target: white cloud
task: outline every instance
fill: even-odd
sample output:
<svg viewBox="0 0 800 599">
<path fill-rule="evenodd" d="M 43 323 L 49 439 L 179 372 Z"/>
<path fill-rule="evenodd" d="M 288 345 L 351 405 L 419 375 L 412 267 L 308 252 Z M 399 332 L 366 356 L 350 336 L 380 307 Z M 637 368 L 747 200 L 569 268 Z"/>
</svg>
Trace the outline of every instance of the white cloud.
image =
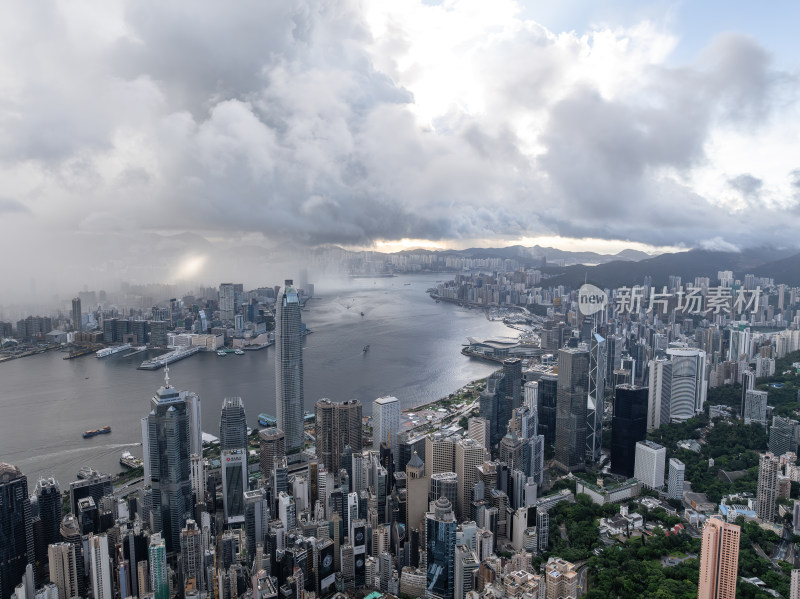
<svg viewBox="0 0 800 599">
<path fill-rule="evenodd" d="M 730 33 L 719 37 L 691 64 L 676 66 L 667 63 L 681 33 L 653 18 L 628 28 L 604 25 L 586 33 L 554 32 L 524 17 L 515 1 L 448 0 L 436 6 L 413 0 L 396 3 L 313 2 L 204 4 L 185 1 L 166 4 L 151 1 L 98 3 L 87 9 L 63 2 L 41 7 L 22 2 L 12 4 L 0 29 L 0 169 L 7 206 L 20 206 L 8 217 L 30 223 L 0 242 L 9 248 L 31 234 L 45 239 L 52 231 L 203 231 L 217 237 L 259 235 L 273 244 L 280 240 L 367 245 L 381 240 L 424 239 L 445 243 L 471 239 L 500 240 L 530 237 L 592 238 L 667 246 L 760 243 L 779 212 L 796 203 L 797 79 L 776 71 L 757 41 Z M 771 235 L 776 242 L 796 243 L 790 233 L 798 212 L 782 216 L 787 236 Z M 730 183 L 745 175 L 761 182 L 756 195 Z"/>
</svg>

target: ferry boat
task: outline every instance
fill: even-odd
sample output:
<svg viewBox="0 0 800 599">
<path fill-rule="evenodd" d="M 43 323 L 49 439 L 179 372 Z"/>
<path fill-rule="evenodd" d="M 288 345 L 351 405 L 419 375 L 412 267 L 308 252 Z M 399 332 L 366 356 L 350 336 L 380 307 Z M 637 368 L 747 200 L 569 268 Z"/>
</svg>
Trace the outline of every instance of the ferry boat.
<svg viewBox="0 0 800 599">
<path fill-rule="evenodd" d="M 93 437 L 97 435 L 104 434 L 108 434 L 112 431 L 110 426 L 106 426 L 99 429 L 88 430 L 83 433 L 83 437 L 84 439 Z"/>
<path fill-rule="evenodd" d="M 97 358 L 103 358 L 126 350 L 131 348 L 133 346 L 129 343 L 127 343 L 122 345 L 111 347 L 104 348 L 99 350 L 95 354 Z"/>
<path fill-rule="evenodd" d="M 120 458 L 120 464 L 128 468 L 134 469 L 142 466 L 142 460 L 135 457 L 129 452 L 125 450 L 122 454 Z"/>
<path fill-rule="evenodd" d="M 78 472 L 76 476 L 80 479 L 83 480 L 89 479 L 96 474 L 99 474 L 95 470 L 88 466 L 83 466 Z"/>
<path fill-rule="evenodd" d="M 259 413 L 258 416 L 258 425 L 265 427 L 273 427 L 277 426 L 277 420 L 275 417 L 265 413 Z"/>
</svg>

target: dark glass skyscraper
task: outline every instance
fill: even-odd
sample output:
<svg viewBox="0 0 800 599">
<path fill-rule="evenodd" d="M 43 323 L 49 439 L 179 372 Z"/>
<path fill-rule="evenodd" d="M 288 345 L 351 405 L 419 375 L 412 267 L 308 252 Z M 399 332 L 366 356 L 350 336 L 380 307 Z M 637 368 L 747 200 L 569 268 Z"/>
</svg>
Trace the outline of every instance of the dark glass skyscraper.
<svg viewBox="0 0 800 599">
<path fill-rule="evenodd" d="M 648 395 L 648 388 L 629 385 L 620 385 L 615 389 L 614 402 L 614 409 L 612 421 L 611 464 L 610 472 L 623 476 L 632 477 L 634 473 L 636 443 L 646 439 L 647 425 Z"/>
<path fill-rule="evenodd" d="M 246 449 L 248 447 L 247 436 L 247 428 L 245 410 L 241 397 L 229 397 L 224 399 L 221 411 L 220 428 L 220 450 Z"/>
<path fill-rule="evenodd" d="M 558 376 L 546 374 L 539 379 L 538 402 L 538 424 L 539 434 L 544 436 L 546 444 L 551 445 L 555 443 L 556 420 L 557 395 L 558 387 Z"/>
<path fill-rule="evenodd" d="M 433 596 L 445 599 L 454 599 L 454 579 L 455 571 L 454 564 L 457 524 L 450 501 L 441 496 L 434 504 L 434 511 L 426 514 L 427 566 L 426 586 L 427 590 L 426 596 Z"/>
<path fill-rule="evenodd" d="M 301 318 L 299 296 L 291 280 L 285 280 L 285 286 L 280 292 L 277 300 L 276 317 L 276 356 L 275 360 L 276 374 L 276 407 L 278 426 L 285 434 L 285 448 L 287 455 L 300 452 L 304 446 L 303 416 L 304 404 L 303 365 Z"/>
<path fill-rule="evenodd" d="M 145 475 L 152 488 L 152 516 L 154 532 L 159 532 L 165 542 L 167 551 L 171 553 L 180 551 L 180 534 L 187 520 L 192 517 L 193 495 L 191 484 L 190 455 L 190 425 L 185 395 L 170 385 L 167 377 L 164 385 L 158 389 L 151 401 L 151 411 L 143 423 L 143 452 L 145 463 Z"/>
<path fill-rule="evenodd" d="M 587 421 L 587 398 L 589 382 L 589 351 L 574 348 L 559 349 L 558 368 L 558 394 L 556 416 L 555 464 L 561 470 L 569 472 L 585 469 L 585 452 Z"/>
<path fill-rule="evenodd" d="M 34 565 L 34 542 L 30 502 L 27 485 L 27 477 L 15 466 L 5 463 L 0 463 L 0 596 L 4 599 L 14 594 L 16 586 L 22 581 L 27 565 Z"/>
</svg>

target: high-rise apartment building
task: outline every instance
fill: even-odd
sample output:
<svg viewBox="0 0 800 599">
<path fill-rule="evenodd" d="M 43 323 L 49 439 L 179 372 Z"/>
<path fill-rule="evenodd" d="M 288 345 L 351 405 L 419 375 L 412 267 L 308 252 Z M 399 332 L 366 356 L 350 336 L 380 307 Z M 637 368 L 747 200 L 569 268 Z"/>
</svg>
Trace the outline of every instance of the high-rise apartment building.
<svg viewBox="0 0 800 599">
<path fill-rule="evenodd" d="M 108 537 L 104 534 L 98 536 L 90 535 L 88 541 L 88 547 L 90 562 L 90 577 L 94 599 L 113 599 L 113 583 L 109 553 Z"/>
<path fill-rule="evenodd" d="M 712 516 L 707 520 L 703 529 L 699 576 L 698 599 L 735 599 L 737 582 L 740 527 L 736 525 L 726 523 L 720 516 Z"/>
<path fill-rule="evenodd" d="M 392 450 L 392 455 L 397 457 L 397 435 L 400 431 L 399 423 L 400 407 L 399 401 L 396 397 L 386 396 L 374 400 L 372 410 L 373 438 L 373 447 L 379 447 L 380 443 L 388 442 Z"/>
<path fill-rule="evenodd" d="M 636 443 L 635 448 L 635 456 L 634 477 L 646 487 L 652 489 L 660 489 L 664 487 L 666 449 L 662 446 L 650 441 L 644 440 Z"/>
<path fill-rule="evenodd" d="M 363 448 L 362 431 L 362 405 L 360 401 L 355 399 L 340 403 L 324 398 L 315 403 L 315 438 L 316 454 L 318 458 L 328 471 L 335 472 L 342 468 L 342 454 L 345 447 L 349 446 L 353 452 L 361 452 Z"/>
<path fill-rule="evenodd" d="M 756 502 L 756 512 L 759 518 L 769 523 L 773 522 L 775 518 L 777 495 L 777 481 L 779 466 L 779 458 L 770 452 L 760 455 Z"/>
<path fill-rule="evenodd" d="M 546 599 L 576 599 L 582 594 L 579 585 L 580 578 L 575 565 L 560 558 L 555 557 L 551 557 L 545 565 L 546 593 Z"/>
<path fill-rule="evenodd" d="M 149 586 L 150 590 L 154 595 L 154 599 L 169 599 L 169 578 L 167 566 L 167 547 L 164 540 L 158 532 L 151 536 L 148 551 L 149 573 Z"/>
<path fill-rule="evenodd" d="M 0 597 L 10 597 L 25 574 L 26 566 L 34 564 L 34 540 L 30 499 L 28 494 L 27 477 L 15 466 L 5 463 L 0 463 Z"/>
<path fill-rule="evenodd" d="M 649 375 L 647 421 L 647 431 L 652 431 L 669 422 L 670 414 L 670 403 L 672 384 L 672 362 L 664 358 L 658 358 L 649 362 Z"/>
<path fill-rule="evenodd" d="M 685 471 L 685 464 L 676 458 L 670 458 L 668 469 L 668 498 L 671 499 L 683 500 L 684 481 Z"/>
<path fill-rule="evenodd" d="M 767 427 L 767 399 L 768 393 L 765 391 L 753 390 L 749 390 L 744 393 L 744 400 L 742 414 L 745 424 L 758 424 L 766 429 Z"/>
<path fill-rule="evenodd" d="M 76 554 L 76 549 L 74 543 L 64 542 L 50 544 L 48 547 L 48 559 L 50 571 L 50 580 L 55 584 L 59 591 L 59 597 L 65 597 L 69 598 L 79 596 L 78 577 L 79 575 L 77 567 Z M 79 574 L 83 577 L 83 571 Z"/>
<path fill-rule="evenodd" d="M 612 422 L 611 451 L 611 472 L 623 476 L 630 477 L 634 476 L 636 443 L 646 439 L 647 425 L 648 389 L 631 385 L 618 385 L 614 392 L 614 406 Z"/>
<path fill-rule="evenodd" d="M 275 330 L 276 346 L 275 366 L 276 370 L 276 407 L 278 428 L 285 433 L 285 449 L 288 456 L 301 452 L 304 446 L 303 414 L 304 410 L 304 390 L 301 307 L 298 293 L 291 280 L 286 280 L 284 288 L 280 291 L 276 304 Z"/>
<path fill-rule="evenodd" d="M 443 599 L 453 599 L 455 587 L 454 582 L 455 571 L 454 564 L 454 558 L 456 544 L 457 522 L 454 515 L 451 504 L 447 499 L 442 497 L 433 503 L 433 512 L 426 513 L 427 585 L 428 593 Z"/>
<path fill-rule="evenodd" d="M 185 395 L 170 385 L 166 375 L 164 386 L 160 387 L 151 400 L 151 412 L 142 422 L 143 436 L 143 453 L 145 465 L 145 477 L 152 490 L 152 514 L 153 532 L 160 533 L 169 552 L 178 552 L 180 545 L 180 533 L 188 519 L 192 516 L 193 502 L 190 457 L 190 421 Z"/>
<path fill-rule="evenodd" d="M 575 348 L 559 349 L 558 368 L 558 395 L 556 415 L 555 466 L 561 470 L 569 472 L 585 469 L 586 417 L 589 379 L 589 352 Z"/>
<path fill-rule="evenodd" d="M 187 520 L 185 528 L 181 531 L 180 542 L 180 548 L 181 562 L 183 574 L 183 585 L 184 589 L 188 587 L 196 589 L 201 592 L 206 589 L 203 567 L 204 550 L 202 533 L 194 520 Z M 253 555 L 253 553 L 248 553 L 248 555 Z"/>
<path fill-rule="evenodd" d="M 220 419 L 220 450 L 244 449 L 248 448 L 246 415 L 244 405 L 241 397 L 228 397 L 223 400 Z"/>
</svg>

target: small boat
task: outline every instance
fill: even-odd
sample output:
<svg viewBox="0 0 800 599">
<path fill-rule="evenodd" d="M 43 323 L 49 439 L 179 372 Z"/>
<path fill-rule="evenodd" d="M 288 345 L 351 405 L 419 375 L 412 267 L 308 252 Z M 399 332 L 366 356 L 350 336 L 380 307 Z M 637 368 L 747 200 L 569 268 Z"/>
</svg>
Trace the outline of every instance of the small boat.
<svg viewBox="0 0 800 599">
<path fill-rule="evenodd" d="M 130 452 L 126 451 L 121 454 L 120 460 L 120 464 L 128 468 L 134 469 L 142 466 L 142 460 L 135 458 Z"/>
<path fill-rule="evenodd" d="M 226 352 L 223 350 L 219 350 L 216 352 L 218 356 L 222 357 L 226 356 Z"/>
<path fill-rule="evenodd" d="M 88 466 L 84 466 L 77 472 L 77 478 L 84 480 L 91 478 L 97 472 Z"/>
<path fill-rule="evenodd" d="M 360 314 L 362 317 L 366 315 L 365 314 L 362 310 L 362 312 L 360 312 Z"/>
<path fill-rule="evenodd" d="M 362 352 L 365 353 L 370 350 L 370 345 L 365 345 L 363 348 Z"/>
<path fill-rule="evenodd" d="M 234 350 L 235 355 L 244 355 L 245 352 L 241 349 L 238 348 Z"/>
<path fill-rule="evenodd" d="M 110 426 L 106 426 L 99 429 L 88 430 L 83 433 L 83 437 L 84 439 L 93 437 L 97 435 L 104 434 L 108 434 L 112 431 Z"/>
</svg>

